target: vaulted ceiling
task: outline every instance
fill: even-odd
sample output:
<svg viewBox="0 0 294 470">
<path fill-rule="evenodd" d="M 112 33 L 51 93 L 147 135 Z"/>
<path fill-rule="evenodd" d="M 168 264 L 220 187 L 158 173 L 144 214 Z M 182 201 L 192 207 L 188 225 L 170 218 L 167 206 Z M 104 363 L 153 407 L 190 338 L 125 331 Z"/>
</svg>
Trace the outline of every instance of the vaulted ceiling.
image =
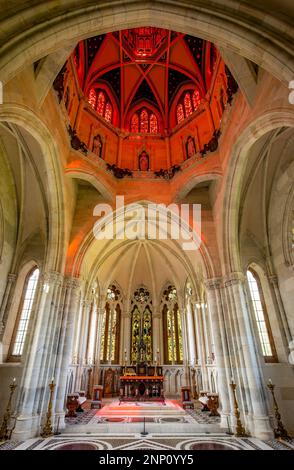
<svg viewBox="0 0 294 470">
<path fill-rule="evenodd" d="M 161 117 L 164 129 L 168 127 L 168 112 L 173 101 L 184 85 L 191 85 L 191 88 L 197 88 L 202 99 L 210 88 L 215 64 L 218 52 L 212 44 L 202 39 L 163 29 L 150 27 L 142 27 L 134 29 L 119 31 L 90 38 L 80 42 L 75 51 L 74 58 L 77 68 L 80 86 L 85 95 L 89 95 L 91 88 L 107 86 L 115 99 L 119 115 L 120 126 L 125 127 L 127 117 L 131 109 L 137 107 L 143 102 L 148 103 L 158 111 Z"/>
</svg>

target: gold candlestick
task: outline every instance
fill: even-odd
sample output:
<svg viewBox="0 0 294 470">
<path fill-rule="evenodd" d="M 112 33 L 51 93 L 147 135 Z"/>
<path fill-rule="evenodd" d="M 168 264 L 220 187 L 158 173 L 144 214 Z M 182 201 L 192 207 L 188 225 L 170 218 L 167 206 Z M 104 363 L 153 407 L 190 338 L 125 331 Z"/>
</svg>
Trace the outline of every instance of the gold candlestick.
<svg viewBox="0 0 294 470">
<path fill-rule="evenodd" d="M 280 416 L 278 405 L 275 396 L 274 391 L 275 385 L 271 382 L 270 378 L 267 386 L 270 391 L 272 395 L 274 407 L 275 417 L 277 422 L 277 426 L 274 430 L 274 434 L 276 438 L 288 438 L 290 437 L 281 420 L 281 414 Z"/>
<path fill-rule="evenodd" d="M 15 426 L 9 429 L 9 424 L 12 417 L 11 408 L 12 398 L 15 390 L 17 386 L 15 382 L 15 377 L 12 382 L 9 386 L 10 390 L 10 394 L 6 409 L 6 411 L 3 417 L 3 419 L 0 431 L 0 441 L 5 440 L 9 440 L 11 439 L 11 435 Z"/>
<path fill-rule="evenodd" d="M 235 436 L 238 437 L 244 437 L 248 436 L 242 423 L 240 417 L 240 413 L 236 396 L 236 384 L 232 381 L 230 384 L 230 385 L 232 389 L 234 400 L 234 412 L 236 419 L 236 427 Z"/>
<path fill-rule="evenodd" d="M 52 381 L 49 385 L 50 392 L 48 406 L 46 417 L 46 421 L 43 427 L 41 434 L 42 437 L 45 438 L 53 436 L 53 431 L 51 419 L 52 419 L 52 405 L 54 389 L 55 389 L 54 379 L 52 377 Z"/>
</svg>

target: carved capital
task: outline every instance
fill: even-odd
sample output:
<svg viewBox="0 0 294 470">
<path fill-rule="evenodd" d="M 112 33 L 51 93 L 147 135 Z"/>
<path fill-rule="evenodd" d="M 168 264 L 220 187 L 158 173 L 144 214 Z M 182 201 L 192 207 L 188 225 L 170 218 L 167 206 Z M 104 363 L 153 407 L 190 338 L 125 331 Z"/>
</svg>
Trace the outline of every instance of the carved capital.
<svg viewBox="0 0 294 470">
<path fill-rule="evenodd" d="M 224 277 L 224 286 L 227 287 L 234 285 L 241 284 L 243 284 L 245 281 L 245 277 L 243 273 L 241 272 L 233 272 Z"/>
<path fill-rule="evenodd" d="M 9 283 L 14 283 L 16 281 L 17 277 L 18 276 L 14 273 L 9 273 L 7 277 Z"/>
<path fill-rule="evenodd" d="M 220 289 L 221 285 L 221 278 L 212 278 L 204 281 L 205 286 L 207 290 L 215 290 Z"/>
</svg>

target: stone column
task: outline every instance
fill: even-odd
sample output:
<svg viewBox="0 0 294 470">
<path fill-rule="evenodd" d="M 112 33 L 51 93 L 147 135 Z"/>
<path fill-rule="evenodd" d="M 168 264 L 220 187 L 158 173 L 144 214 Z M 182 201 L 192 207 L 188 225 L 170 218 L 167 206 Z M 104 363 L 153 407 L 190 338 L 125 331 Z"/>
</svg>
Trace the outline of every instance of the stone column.
<svg viewBox="0 0 294 470">
<path fill-rule="evenodd" d="M 93 382 L 94 386 L 99 384 L 100 366 L 100 360 L 101 340 L 102 334 L 104 334 L 103 330 L 102 332 L 104 314 L 105 312 L 105 307 L 100 305 L 97 309 L 97 324 L 96 343 L 96 347 L 94 365 L 93 373 L 92 378 L 93 376 Z"/>
<path fill-rule="evenodd" d="M 218 389 L 221 408 L 220 412 L 221 416 L 221 427 L 226 428 L 228 427 L 228 419 L 230 419 L 231 409 L 229 395 L 229 383 L 227 378 L 227 374 L 230 370 L 229 355 L 228 353 L 227 342 L 225 331 L 225 327 L 222 316 L 222 308 L 220 292 L 221 285 L 220 280 L 216 278 L 207 280 L 205 284 L 206 286 L 208 308 L 211 316 L 211 320 L 213 327 L 213 336 L 215 348 L 215 358 L 218 377 Z"/>
<path fill-rule="evenodd" d="M 209 386 L 208 373 L 206 363 L 206 353 L 203 326 L 201 315 L 202 315 L 201 306 L 201 302 L 194 302 L 194 316 L 196 325 L 197 337 L 198 348 L 201 367 L 203 386 L 204 390 L 209 390 Z"/>
<path fill-rule="evenodd" d="M 60 429 L 65 426 L 64 420 L 65 412 L 65 398 L 68 370 L 72 357 L 73 350 L 74 326 L 74 319 L 78 312 L 80 289 L 80 283 L 78 278 L 70 278 L 65 281 L 66 295 L 66 302 L 64 308 L 62 320 L 61 331 L 57 352 L 56 385 L 56 395 L 55 406 L 56 414 L 61 418 Z"/>
<path fill-rule="evenodd" d="M 273 433 L 270 425 L 267 408 L 267 401 L 258 354 L 258 350 L 252 326 L 250 320 L 250 316 L 246 302 L 244 287 L 245 278 L 243 274 L 235 272 L 226 277 L 225 284 L 226 288 L 231 292 L 233 301 L 231 305 L 231 315 L 237 323 L 240 348 L 234 354 L 241 356 L 236 358 L 236 362 L 244 366 L 244 372 L 246 376 L 244 379 L 244 390 L 247 399 L 250 403 L 252 408 L 252 416 L 249 416 L 249 430 L 253 436 L 266 440 L 272 438 Z M 244 358 L 242 361 L 242 354 Z"/>
<path fill-rule="evenodd" d="M 276 311 L 278 312 L 278 319 L 280 324 L 282 328 L 281 329 L 283 333 L 282 335 L 286 349 L 288 352 L 290 342 L 293 340 L 288 321 L 281 296 L 279 287 L 278 283 L 278 279 L 276 275 L 271 275 L 267 278 L 269 278 L 271 290 L 277 307 Z"/>
<path fill-rule="evenodd" d="M 17 275 L 13 273 L 9 273 L 7 277 L 7 281 L 2 301 L 0 312 L 0 339 L 2 339 L 7 319 L 9 311 L 8 304 L 8 302 L 10 294 L 12 287 L 16 280 L 17 276 Z"/>
<path fill-rule="evenodd" d="M 33 327 L 25 353 L 25 361 L 22 381 L 20 387 L 20 400 L 18 406 L 18 416 L 14 432 L 14 436 L 20 441 L 39 434 L 40 430 L 41 418 L 40 409 L 43 413 L 43 403 L 42 396 L 46 395 L 48 384 L 52 377 L 49 376 L 53 369 L 52 361 L 54 357 L 51 349 L 50 356 L 50 361 L 48 361 L 48 344 L 52 347 L 56 342 L 56 332 L 52 325 L 56 324 L 56 318 L 58 314 L 58 304 L 60 296 L 61 281 L 61 277 L 60 273 L 50 272 L 41 275 L 32 312 Z"/>
<path fill-rule="evenodd" d="M 190 385 L 189 362 L 189 358 L 188 337 L 188 330 L 186 314 L 185 308 L 180 309 L 180 316 L 182 323 L 182 331 L 183 353 L 183 359 L 184 373 L 183 386 L 188 386 Z"/>
<path fill-rule="evenodd" d="M 192 312 L 192 308 L 190 300 L 189 301 L 188 299 L 186 308 L 187 326 L 187 335 L 188 335 L 187 339 L 189 356 L 189 360 L 190 364 L 194 364 L 194 362 L 197 356 L 196 349 L 196 344 L 195 337 L 196 339 L 195 331 L 198 328 L 195 328 L 193 316 Z"/>
</svg>

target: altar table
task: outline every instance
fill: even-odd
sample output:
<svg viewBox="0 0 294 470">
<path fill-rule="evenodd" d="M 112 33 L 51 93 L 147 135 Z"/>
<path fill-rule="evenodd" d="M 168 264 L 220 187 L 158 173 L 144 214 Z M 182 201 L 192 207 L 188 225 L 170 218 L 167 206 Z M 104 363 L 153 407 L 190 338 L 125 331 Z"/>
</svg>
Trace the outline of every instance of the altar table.
<svg viewBox="0 0 294 470">
<path fill-rule="evenodd" d="M 164 376 L 137 376 L 120 376 L 120 389 L 119 398 L 120 402 L 123 401 L 154 401 L 165 402 L 163 387 Z"/>
</svg>

